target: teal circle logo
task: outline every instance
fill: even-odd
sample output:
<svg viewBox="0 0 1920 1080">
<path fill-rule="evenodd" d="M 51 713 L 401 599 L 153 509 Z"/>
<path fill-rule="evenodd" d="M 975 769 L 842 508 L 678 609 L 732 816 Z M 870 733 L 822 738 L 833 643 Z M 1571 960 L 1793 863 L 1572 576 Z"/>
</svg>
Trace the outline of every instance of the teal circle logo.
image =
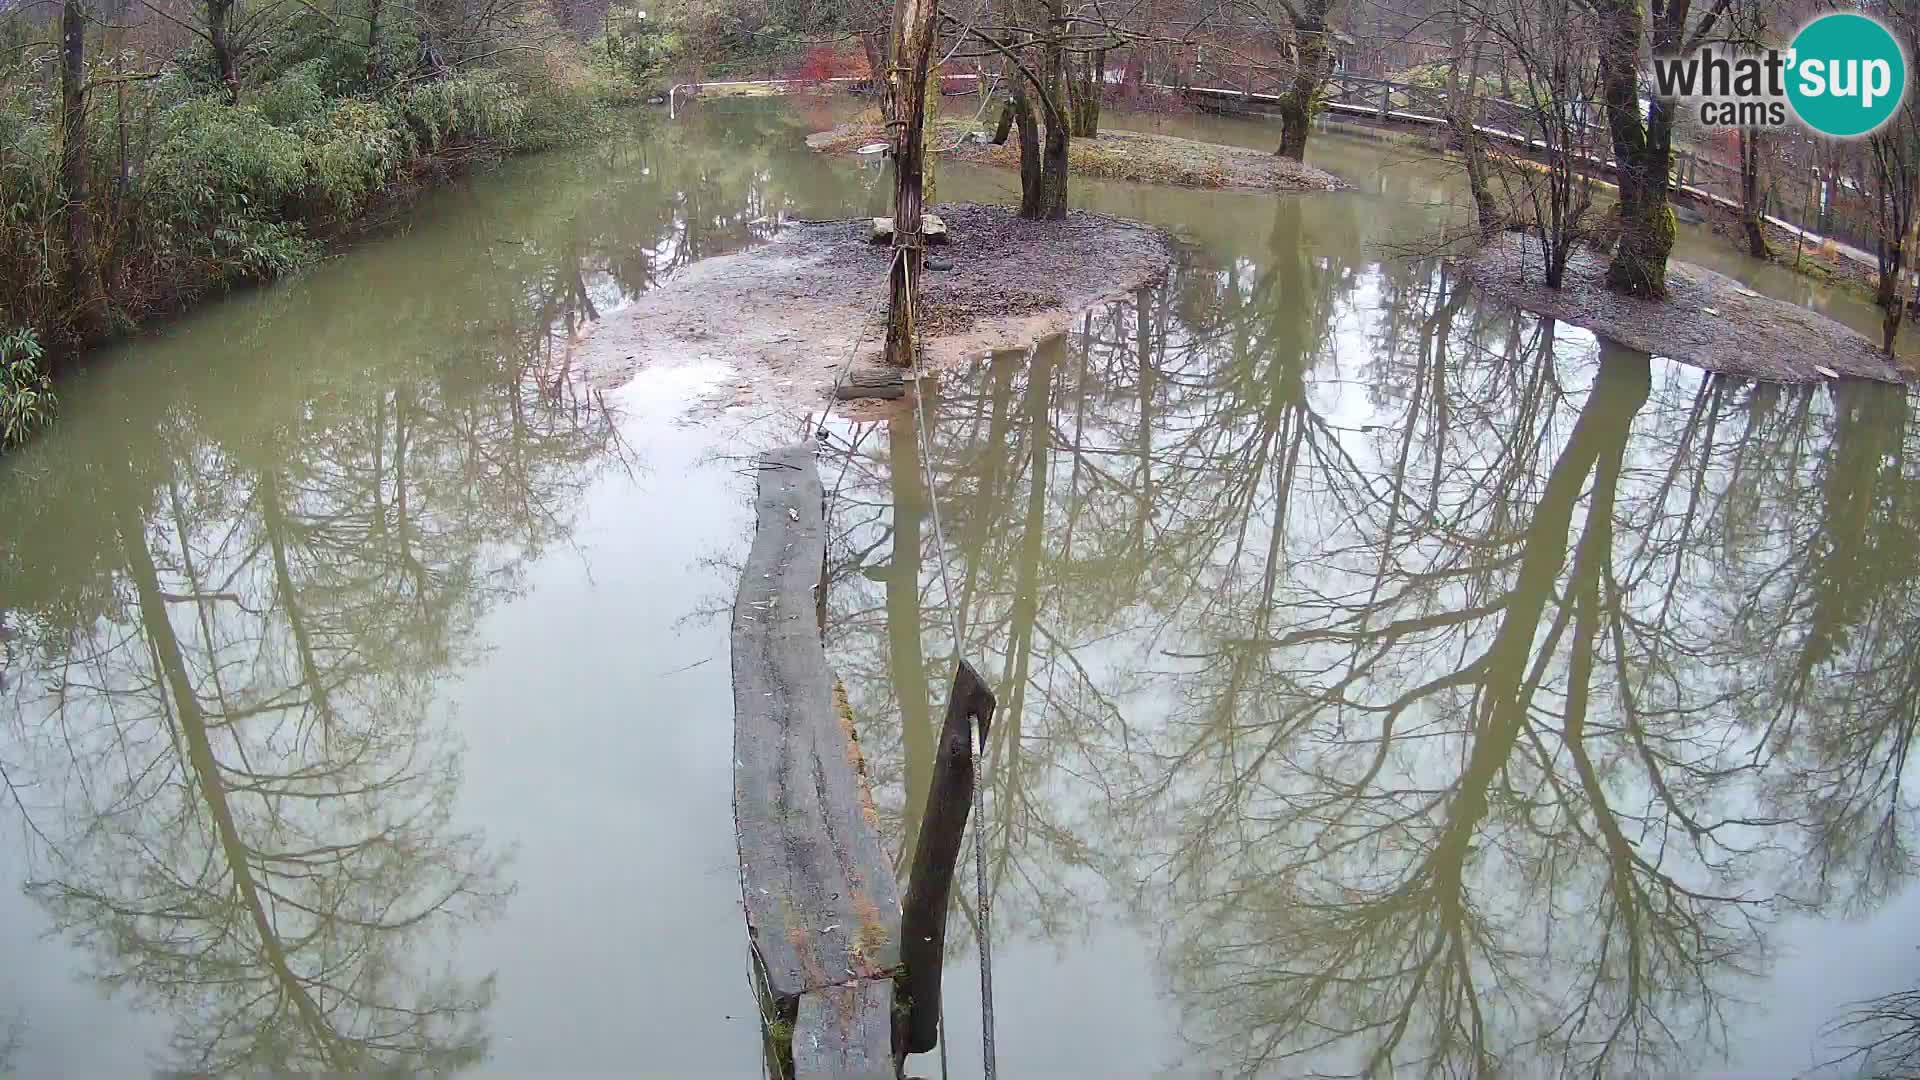
<svg viewBox="0 0 1920 1080">
<path fill-rule="evenodd" d="M 1885 26 L 1873 18 L 1853 13 L 1833 13 L 1811 20 L 1795 36 L 1789 56 L 1788 99 L 1797 116 L 1816 132 L 1835 137 L 1852 137 L 1872 133 L 1891 117 L 1907 93 L 1908 63 L 1899 42 Z"/>
</svg>

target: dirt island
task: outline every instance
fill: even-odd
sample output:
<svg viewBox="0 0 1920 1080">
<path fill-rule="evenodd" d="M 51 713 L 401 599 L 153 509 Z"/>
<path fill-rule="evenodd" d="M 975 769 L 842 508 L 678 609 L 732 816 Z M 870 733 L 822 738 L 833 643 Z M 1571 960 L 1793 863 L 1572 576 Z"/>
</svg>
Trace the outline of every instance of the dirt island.
<svg viewBox="0 0 1920 1080">
<path fill-rule="evenodd" d="M 1074 137 L 1069 144 L 1069 173 L 1073 177 L 1163 184 L 1192 188 L 1286 192 L 1337 191 L 1351 186 L 1331 173 L 1262 151 L 1153 133 L 1108 129 L 1093 137 Z M 1019 149 L 1015 138 L 998 145 L 982 137 L 972 123 L 949 118 L 939 121 L 929 138 L 929 147 L 941 158 L 1014 170 L 1019 169 Z M 807 137 L 808 147 L 826 153 L 850 153 L 888 138 L 878 121 L 858 120 Z"/>
<path fill-rule="evenodd" d="M 1788 383 L 1847 377 L 1894 383 L 1913 382 L 1915 373 L 1888 359 L 1872 340 L 1833 319 L 1793 303 L 1761 295 L 1720 273 L 1675 259 L 1668 263 L 1666 300 L 1646 300 L 1623 296 L 1605 287 L 1606 255 L 1581 247 L 1569 260 L 1561 289 L 1546 286 L 1538 239 L 1519 233 L 1504 233 L 1458 261 L 1463 274 L 1494 298 L 1581 327 L 1626 346 L 1724 374 Z"/>
<path fill-rule="evenodd" d="M 871 218 L 794 223 L 765 245 L 694 264 L 608 318 L 584 344 L 588 369 L 614 381 L 649 363 L 714 361 L 728 365 L 734 375 L 722 403 L 773 402 L 811 408 L 828 402 L 837 376 L 849 365 L 878 366 L 882 360 L 890 246 L 870 243 Z M 1060 221 L 1023 221 L 1008 207 L 943 203 L 932 210 L 947 223 L 951 242 L 933 249 L 922 283 L 923 368 L 938 370 L 999 350 L 1023 348 L 1068 329 L 1077 312 L 1161 278 L 1172 260 L 1173 242 L 1161 229 L 1077 209 Z"/>
</svg>

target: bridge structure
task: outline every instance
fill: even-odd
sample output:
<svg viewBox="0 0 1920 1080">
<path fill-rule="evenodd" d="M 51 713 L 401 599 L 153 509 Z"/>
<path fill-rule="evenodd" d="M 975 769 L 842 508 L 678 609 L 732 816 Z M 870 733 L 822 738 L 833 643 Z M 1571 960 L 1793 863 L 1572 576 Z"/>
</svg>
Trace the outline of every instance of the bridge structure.
<svg viewBox="0 0 1920 1080">
<path fill-rule="evenodd" d="M 1452 107 L 1447 88 L 1337 72 L 1323 83 L 1324 116 L 1376 127 L 1431 131 L 1450 138 Z M 1196 61 L 1184 86 L 1158 85 L 1154 88 L 1174 93 L 1204 111 L 1237 115 L 1272 115 L 1279 111 L 1283 79 L 1271 69 L 1236 63 L 1215 63 Z M 1675 149 L 1671 194 L 1680 211 L 1741 213 L 1740 201 L 1723 192 L 1738 192 L 1738 169 L 1692 150 Z M 1483 96 L 1475 102 L 1476 134 L 1537 162 L 1546 160 L 1550 146 L 1535 132 L 1534 110 L 1522 102 Z M 1599 102 L 1579 104 L 1573 154 L 1587 174 L 1610 183 L 1616 166 Z M 1875 254 L 1815 233 L 1774 214 L 1761 215 L 1767 223 L 1814 246 L 1830 245 L 1840 256 L 1870 268 L 1878 268 Z"/>
</svg>

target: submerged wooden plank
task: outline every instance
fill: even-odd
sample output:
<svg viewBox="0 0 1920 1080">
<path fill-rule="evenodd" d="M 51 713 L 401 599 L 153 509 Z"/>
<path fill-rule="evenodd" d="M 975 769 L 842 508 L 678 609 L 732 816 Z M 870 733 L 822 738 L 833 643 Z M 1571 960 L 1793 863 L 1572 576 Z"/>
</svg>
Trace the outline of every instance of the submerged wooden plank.
<svg viewBox="0 0 1920 1080">
<path fill-rule="evenodd" d="M 794 1027 L 793 1054 L 795 1080 L 814 1078 L 841 1080 L 891 1080 L 895 1075 L 891 1042 L 892 981 L 884 979 L 868 979 L 842 986 L 811 990 L 801 995 Z"/>
<path fill-rule="evenodd" d="M 890 980 L 899 963 L 898 932 L 900 905 L 890 862 L 882 847 L 863 792 L 858 748 L 836 712 L 816 614 L 825 548 L 822 489 L 809 445 L 770 451 L 759 460 L 756 533 L 735 600 L 731 634 L 735 708 L 734 812 L 749 936 L 772 998 L 785 1004 L 812 992 L 868 979 L 889 983 L 876 1023 L 885 1031 L 890 1019 Z M 864 1007 L 878 992 L 864 988 L 847 1001 Z M 810 1034 L 795 1024 L 796 1052 Z"/>
</svg>

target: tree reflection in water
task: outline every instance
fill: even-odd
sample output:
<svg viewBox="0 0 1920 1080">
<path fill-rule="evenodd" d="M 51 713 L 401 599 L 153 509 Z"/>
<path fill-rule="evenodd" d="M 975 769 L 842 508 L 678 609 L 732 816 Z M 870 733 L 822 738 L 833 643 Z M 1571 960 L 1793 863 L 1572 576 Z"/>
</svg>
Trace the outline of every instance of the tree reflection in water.
<svg viewBox="0 0 1920 1080">
<path fill-rule="evenodd" d="M 435 339 L 410 367 L 308 394 L 296 409 L 198 410 L 188 398 L 143 399 L 137 386 L 118 404 L 159 432 L 162 446 L 105 440 L 80 447 L 92 485 L 24 518 L 12 552 L 21 588 L 11 593 L 6 761 L 34 840 L 26 887 L 64 933 L 86 945 L 94 978 L 174 1017 L 173 1042 L 158 1065 L 194 1072 L 452 1072 L 485 1058 L 493 977 L 462 970 L 454 940 L 461 926 L 495 916 L 512 890 L 505 853 L 453 817 L 463 752 L 435 698 L 439 682 L 477 656 L 479 619 L 520 589 L 522 567 L 568 533 L 583 490 L 603 468 L 629 458 L 605 404 L 580 381 L 554 372 L 540 333 L 510 333 L 504 352 L 489 325 L 464 340 Z M 536 292 L 493 297 L 504 313 L 523 303 L 535 330 L 585 302 L 577 288 L 550 302 Z M 464 347 L 481 358 L 447 365 L 439 359 Z M 345 343 L 314 340 L 316 355 Z"/>
<path fill-rule="evenodd" d="M 194 1071 L 452 1071 L 484 1057 L 492 979 L 458 971 L 450 938 L 464 922 L 491 917 L 511 890 L 503 854 L 452 820 L 462 752 L 431 706 L 436 680 L 471 657 L 478 617 L 514 590 L 525 555 L 564 535 L 569 502 L 612 436 L 611 420 L 597 404 L 556 402 L 527 365 L 501 381 L 452 393 L 428 379 L 335 399 L 294 426 L 224 445 L 220 433 L 183 426 L 175 434 L 198 444 L 177 467 L 150 474 L 123 448 L 102 448 L 93 492 L 113 530 L 87 559 L 110 571 L 95 609 L 78 618 L 53 606 L 27 615 L 38 662 L 16 670 L 20 749 L 35 779 L 30 813 L 44 840 L 26 888 L 66 932 L 89 945 L 103 986 L 130 989 L 178 1018 L 167 1065 Z M 303 444 L 304 462 L 288 467 L 276 443 Z"/>
<path fill-rule="evenodd" d="M 786 116 L 712 109 L 693 121 L 582 151 L 503 166 L 537 175 L 460 188 L 435 201 L 406 243 L 378 246 L 287 285 L 243 297 L 141 347 L 74 415 L 104 438 L 57 430 L 21 455 L 0 494 L 9 540 L 0 550 L 0 769 L 29 841 L 26 889 L 67 937 L 82 943 L 94 978 L 171 1018 L 174 1039 L 155 1065 L 192 1072 L 452 1072 L 485 1059 L 494 979 L 459 963 L 460 928 L 498 916 L 513 890 L 508 853 L 456 815 L 463 754 L 443 685 L 483 652 L 482 617 L 521 590 L 526 566 L 568 539 L 586 490 L 605 469 L 636 464 L 606 404 L 573 361 L 588 324 L 682 265 L 769 238 L 785 213 L 847 198 L 845 177 L 821 171 Z M 69 481 L 56 498 L 28 481 L 43 471 Z M 0 1023 L 0 1059 L 13 1052 L 17 1031 Z"/>
<path fill-rule="evenodd" d="M 1168 284 L 1091 314 L 1068 338 L 939 388 L 931 444 L 969 658 L 989 671 L 1004 703 L 986 807 L 998 930 L 1058 940 L 1089 924 L 1103 891 L 1162 934 L 1161 964 L 1191 1046 L 1169 1065 L 1284 1074 L 1636 1074 L 1712 1064 L 1734 1011 L 1768 969 L 1773 931 L 1783 913 L 1869 910 L 1912 876 L 1911 792 L 1901 784 L 1920 688 L 1914 429 L 1899 393 L 1868 386 L 1794 390 L 1737 383 L 1613 348 L 1487 303 L 1433 264 L 1347 262 L 1304 241 L 1301 202 L 1279 203 L 1267 250 L 1212 266 L 1189 255 Z M 890 430 L 886 446 L 857 462 L 842 493 L 832 565 L 832 655 L 849 683 L 888 829 L 905 846 L 933 712 L 952 654 L 910 436 Z"/>
</svg>

